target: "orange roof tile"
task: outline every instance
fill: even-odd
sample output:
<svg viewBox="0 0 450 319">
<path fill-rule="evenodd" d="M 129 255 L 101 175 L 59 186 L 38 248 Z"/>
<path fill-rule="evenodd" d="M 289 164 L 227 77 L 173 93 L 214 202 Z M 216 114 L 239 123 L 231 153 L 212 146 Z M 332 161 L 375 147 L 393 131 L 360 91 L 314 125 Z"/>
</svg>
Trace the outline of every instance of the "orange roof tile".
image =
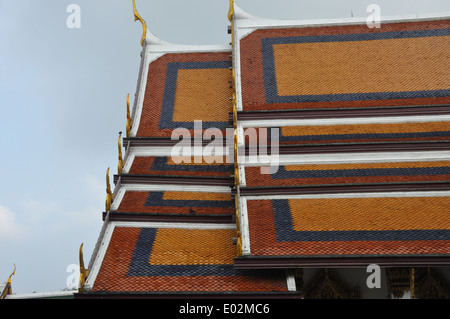
<svg viewBox="0 0 450 319">
<path fill-rule="evenodd" d="M 174 292 L 287 292 L 285 273 L 277 271 L 255 271 L 235 270 L 232 265 L 235 254 L 235 247 L 232 242 L 232 238 L 236 235 L 234 229 L 186 229 L 164 228 L 140 228 L 116 227 L 111 239 L 98 276 L 93 287 L 92 291 L 115 292 L 145 292 L 149 293 Z"/>
</svg>

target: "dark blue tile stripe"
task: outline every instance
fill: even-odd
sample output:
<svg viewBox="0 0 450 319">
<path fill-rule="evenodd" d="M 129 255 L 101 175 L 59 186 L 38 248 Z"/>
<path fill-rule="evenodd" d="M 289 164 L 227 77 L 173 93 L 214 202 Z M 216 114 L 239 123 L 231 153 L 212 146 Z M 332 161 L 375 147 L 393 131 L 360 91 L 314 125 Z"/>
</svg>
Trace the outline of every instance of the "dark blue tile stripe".
<svg viewBox="0 0 450 319">
<path fill-rule="evenodd" d="M 174 122 L 173 117 L 177 84 L 178 69 L 222 69 L 231 67 L 231 61 L 211 61 L 209 62 L 178 62 L 168 63 L 167 67 L 165 87 L 163 98 L 161 114 L 159 125 L 159 129 L 172 129 L 179 128 L 194 129 L 194 122 Z M 202 128 L 204 129 L 213 128 L 224 129 L 228 127 L 228 119 L 224 119 L 224 122 L 202 122 Z M 227 83 L 223 84 L 227 86 Z"/>
<path fill-rule="evenodd" d="M 170 165 L 166 162 L 168 162 L 168 157 L 156 157 L 152 165 L 151 170 L 162 171 L 184 171 L 207 172 L 233 172 L 233 166 L 227 163 L 210 165 L 202 165 L 193 163 L 189 165 Z"/>
<path fill-rule="evenodd" d="M 349 169 L 327 170 L 297 170 L 299 171 L 291 170 L 287 171 L 284 166 L 280 166 L 278 171 L 275 173 L 270 175 L 271 179 L 281 179 L 304 178 L 329 178 L 352 177 L 390 176 L 422 176 L 450 175 L 450 166 L 436 167 L 425 167 L 403 168 L 385 168 L 363 169 Z"/>
<path fill-rule="evenodd" d="M 185 207 L 186 209 L 192 207 L 205 207 L 210 208 L 208 207 L 221 208 L 232 208 L 236 205 L 233 200 L 227 201 L 222 201 L 208 200 L 204 201 L 200 200 L 167 200 L 163 199 L 163 192 L 150 192 L 148 196 L 146 201 L 145 206 L 168 207 Z"/>
<path fill-rule="evenodd" d="M 142 228 L 140 232 L 138 240 L 136 244 L 131 262 L 126 276 L 132 277 L 165 276 L 227 276 L 244 275 L 248 273 L 247 271 L 238 270 L 234 270 L 233 265 L 151 265 L 149 262 L 152 252 L 157 230 L 156 228 Z"/>
</svg>

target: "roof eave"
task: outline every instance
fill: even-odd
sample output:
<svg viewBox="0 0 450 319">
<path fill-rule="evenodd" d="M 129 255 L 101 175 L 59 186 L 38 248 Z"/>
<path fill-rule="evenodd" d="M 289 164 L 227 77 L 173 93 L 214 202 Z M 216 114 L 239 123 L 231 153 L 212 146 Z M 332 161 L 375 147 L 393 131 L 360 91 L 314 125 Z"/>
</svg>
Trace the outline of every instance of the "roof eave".
<svg viewBox="0 0 450 319">
<path fill-rule="evenodd" d="M 237 269 L 278 269 L 301 268 L 364 268 L 371 264 L 376 264 L 382 267 L 450 267 L 450 254 L 447 255 L 381 255 L 329 256 L 247 256 L 239 257 L 234 259 L 234 267 Z"/>
</svg>

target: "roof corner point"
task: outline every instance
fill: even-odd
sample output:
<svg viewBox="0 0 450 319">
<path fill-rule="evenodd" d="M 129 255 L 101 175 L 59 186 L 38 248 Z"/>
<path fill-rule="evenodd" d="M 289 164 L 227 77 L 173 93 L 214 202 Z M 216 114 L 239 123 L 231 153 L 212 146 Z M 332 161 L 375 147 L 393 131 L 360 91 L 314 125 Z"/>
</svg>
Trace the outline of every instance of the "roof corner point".
<svg viewBox="0 0 450 319">
<path fill-rule="evenodd" d="M 136 8 L 135 0 L 133 0 L 134 22 L 135 20 L 135 23 L 138 19 L 140 21 L 143 27 L 143 34 L 140 42 L 142 47 L 144 44 L 144 42 L 146 38 L 147 31 L 147 27 L 146 23 L 142 17 L 139 14 Z"/>
<path fill-rule="evenodd" d="M 234 11 L 234 0 L 229 0 L 229 4 L 228 19 L 231 23 L 232 22 Z"/>
</svg>

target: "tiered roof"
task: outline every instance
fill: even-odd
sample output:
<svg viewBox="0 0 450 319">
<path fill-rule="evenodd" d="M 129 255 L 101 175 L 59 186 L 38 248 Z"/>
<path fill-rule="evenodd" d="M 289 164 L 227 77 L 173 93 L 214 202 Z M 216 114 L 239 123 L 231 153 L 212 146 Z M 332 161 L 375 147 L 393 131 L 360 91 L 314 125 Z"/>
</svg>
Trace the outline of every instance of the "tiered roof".
<svg viewBox="0 0 450 319">
<path fill-rule="evenodd" d="M 287 272 L 283 270 L 240 270 L 234 268 L 233 262 L 238 253 L 236 242 L 237 235 L 235 218 L 236 214 L 235 199 L 231 192 L 233 185 L 233 163 L 229 161 L 226 134 L 227 128 L 233 127 L 228 118 L 232 110 L 232 75 L 231 46 L 182 46 L 163 42 L 147 31 L 143 46 L 141 66 L 134 106 L 130 118 L 129 135 L 123 139 L 125 157 L 114 180 L 115 184 L 113 201 L 104 214 L 105 224 L 89 267 L 90 272 L 82 291 L 76 298 L 126 296 L 136 296 L 154 298 L 169 297 L 198 298 L 206 295 L 222 297 L 247 297 L 300 296 L 288 284 Z M 194 144 L 207 145 L 212 141 L 209 132 L 220 134 L 217 146 L 225 146 L 223 150 L 210 156 L 203 156 L 202 150 L 195 149 Z M 180 136 L 193 148 L 192 154 L 183 154 L 175 159 L 171 153 Z M 180 135 L 171 138 L 174 131 L 180 128 Z"/>
<path fill-rule="evenodd" d="M 144 28 L 142 59 L 134 105 L 129 121 L 129 135 L 123 139 L 125 157 L 116 176 L 113 200 L 104 215 L 105 223 L 89 266 L 89 275 L 78 298 L 99 296 L 192 297 L 300 297 L 293 270 L 302 267 L 340 268 L 365 266 L 374 262 L 387 267 L 450 266 L 450 71 L 445 67 L 449 60 L 450 16 L 382 21 L 382 28 L 368 28 L 365 20 L 307 21 L 275 21 L 252 17 L 230 0 L 231 46 L 183 46 L 163 42 Z M 232 138 L 218 139 L 221 150 L 213 160 L 197 148 L 210 142 L 209 129 L 224 137 L 232 131 Z M 184 154 L 184 161 L 174 160 L 172 152 L 180 137 L 196 137 L 183 145 L 192 146 L 192 154 Z M 259 140 L 259 149 L 255 147 L 250 136 L 255 131 Z M 267 171 L 267 158 L 274 167 Z"/>
</svg>

